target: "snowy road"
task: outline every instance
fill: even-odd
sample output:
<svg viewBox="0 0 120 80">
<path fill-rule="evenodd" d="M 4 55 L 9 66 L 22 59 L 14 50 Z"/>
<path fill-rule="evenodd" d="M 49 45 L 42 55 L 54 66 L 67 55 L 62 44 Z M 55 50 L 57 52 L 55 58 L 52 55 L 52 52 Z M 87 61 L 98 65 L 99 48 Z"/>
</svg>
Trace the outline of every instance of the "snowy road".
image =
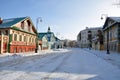
<svg viewBox="0 0 120 80">
<path fill-rule="evenodd" d="M 95 55 L 81 49 L 77 48 L 72 48 L 74 49 L 63 50 L 57 51 L 53 51 L 53 52 L 42 56 L 40 55 L 36 55 L 23 57 L 13 60 L 8 61 L 0 62 L 0 80 L 120 80 L 120 69 L 116 66 L 115 66 L 100 58 L 96 56 Z"/>
</svg>

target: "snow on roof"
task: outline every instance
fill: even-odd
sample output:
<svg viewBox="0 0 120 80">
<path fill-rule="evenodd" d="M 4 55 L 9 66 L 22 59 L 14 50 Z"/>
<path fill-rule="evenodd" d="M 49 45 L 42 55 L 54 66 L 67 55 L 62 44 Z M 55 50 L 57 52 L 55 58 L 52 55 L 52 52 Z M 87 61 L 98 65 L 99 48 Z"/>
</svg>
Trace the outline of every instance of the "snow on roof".
<svg viewBox="0 0 120 80">
<path fill-rule="evenodd" d="M 120 17 L 109 17 L 109 18 L 114 20 L 118 22 L 120 22 Z"/>
</svg>

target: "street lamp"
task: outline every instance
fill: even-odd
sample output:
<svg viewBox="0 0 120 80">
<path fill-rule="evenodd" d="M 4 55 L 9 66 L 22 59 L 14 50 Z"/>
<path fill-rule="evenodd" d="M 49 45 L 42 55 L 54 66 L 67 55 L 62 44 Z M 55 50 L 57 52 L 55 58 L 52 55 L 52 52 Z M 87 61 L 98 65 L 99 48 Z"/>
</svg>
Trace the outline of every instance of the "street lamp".
<svg viewBox="0 0 120 80">
<path fill-rule="evenodd" d="M 35 53 L 37 53 L 38 49 L 38 23 L 41 22 L 42 22 L 42 17 L 38 17 L 36 20 L 36 25 L 37 33 L 36 37 L 37 35 L 36 40 L 36 46 Z"/>
<path fill-rule="evenodd" d="M 41 22 L 42 22 L 42 17 L 38 17 L 36 20 L 36 28 L 38 31 L 38 23 Z"/>
<path fill-rule="evenodd" d="M 101 14 L 101 19 L 102 21 L 105 17 L 105 20 L 108 16 L 108 14 Z"/>
<path fill-rule="evenodd" d="M 109 49 L 109 29 L 108 27 L 107 34 L 107 54 L 110 54 Z M 106 19 L 108 16 L 107 14 L 102 14 L 101 16 L 101 20 L 105 19 L 103 17 L 103 15 Z"/>
</svg>

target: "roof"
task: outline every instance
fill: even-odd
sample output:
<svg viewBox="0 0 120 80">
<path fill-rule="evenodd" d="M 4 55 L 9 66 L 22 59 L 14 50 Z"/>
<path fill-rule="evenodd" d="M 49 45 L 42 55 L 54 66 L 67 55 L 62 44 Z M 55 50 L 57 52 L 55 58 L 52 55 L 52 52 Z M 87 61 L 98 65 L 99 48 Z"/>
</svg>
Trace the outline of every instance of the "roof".
<svg viewBox="0 0 120 80">
<path fill-rule="evenodd" d="M 102 27 L 91 27 L 89 28 L 84 29 L 86 30 L 93 30 L 102 29 Z"/>
<path fill-rule="evenodd" d="M 107 18 L 103 26 L 103 29 L 106 29 L 106 27 L 109 27 L 117 23 L 120 23 L 120 17 L 107 17 Z M 111 24 L 112 25 L 107 26 L 108 23 L 106 23 L 110 20 L 113 20 L 115 22 Z"/>
<path fill-rule="evenodd" d="M 117 22 L 120 22 L 120 17 L 107 17 L 111 19 L 112 19 Z"/>
<path fill-rule="evenodd" d="M 80 31 L 78 35 L 78 36 L 83 32 L 89 31 L 102 30 L 102 26 L 100 27 L 89 27 L 88 29 L 88 27 L 85 29 Z"/>
<path fill-rule="evenodd" d="M 4 19 L 3 20 L 2 24 L 0 24 L 0 28 L 8 28 L 17 23 L 25 19 L 26 18 L 28 17 L 18 17 L 20 18 L 16 18 Z"/>
<path fill-rule="evenodd" d="M 59 41 L 60 39 L 56 37 L 55 36 L 56 41 Z"/>
<path fill-rule="evenodd" d="M 53 32 L 44 32 L 42 33 L 38 33 L 38 39 L 40 39 L 40 40 L 46 35 L 48 39 L 48 41 L 51 41 L 51 34 L 55 35 L 54 34 Z"/>
<path fill-rule="evenodd" d="M 42 40 L 42 38 L 48 33 L 38 33 L 38 39 Z"/>
</svg>

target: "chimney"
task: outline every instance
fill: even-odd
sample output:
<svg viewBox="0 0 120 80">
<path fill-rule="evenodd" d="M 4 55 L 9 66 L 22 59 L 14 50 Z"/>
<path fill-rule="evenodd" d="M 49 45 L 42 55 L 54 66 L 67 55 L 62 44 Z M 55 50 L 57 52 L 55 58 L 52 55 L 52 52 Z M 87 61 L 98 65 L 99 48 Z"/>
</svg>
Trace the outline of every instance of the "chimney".
<svg viewBox="0 0 120 80">
<path fill-rule="evenodd" d="M 0 24 L 2 24 L 2 18 L 0 16 Z"/>
</svg>

